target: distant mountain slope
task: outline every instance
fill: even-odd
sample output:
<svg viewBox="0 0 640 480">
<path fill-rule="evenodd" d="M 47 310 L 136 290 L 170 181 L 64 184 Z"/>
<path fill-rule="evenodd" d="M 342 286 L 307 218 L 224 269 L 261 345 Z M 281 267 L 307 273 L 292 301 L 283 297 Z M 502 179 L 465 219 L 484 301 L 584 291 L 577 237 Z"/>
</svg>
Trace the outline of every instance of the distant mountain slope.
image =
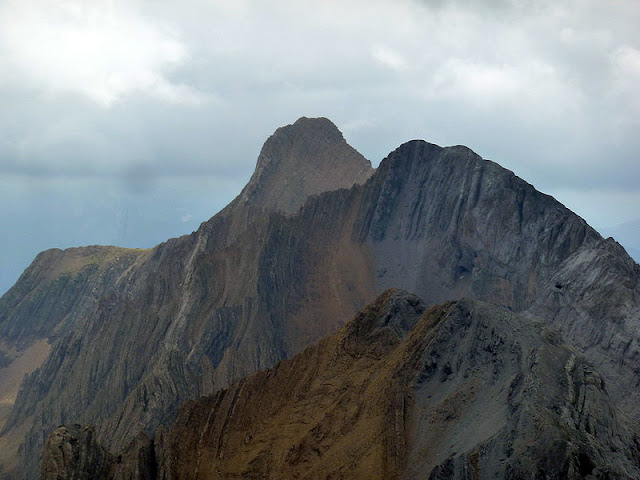
<svg viewBox="0 0 640 480">
<path fill-rule="evenodd" d="M 467 148 L 461 146 L 444 148 L 422 141 L 411 141 L 399 147 L 383 161 L 368 186 L 358 229 L 359 239 L 372 246 L 376 263 L 377 291 L 394 286 L 416 292 L 430 304 L 469 295 L 519 311 L 528 308 L 536 297 L 539 289 L 560 264 L 583 244 L 595 244 L 602 240 L 600 235 L 583 220 L 551 197 L 537 191 L 532 186 L 497 164 L 483 159 Z"/>
<path fill-rule="evenodd" d="M 0 437 L 0 446 L 9 445 L 0 461 L 7 471 L 17 454 L 32 477 L 46 437 L 59 424 L 70 423 L 95 424 L 95 439 L 116 456 L 143 431 L 152 435 L 158 426 L 170 423 L 182 401 L 207 394 L 303 350 L 340 327 L 341 323 L 389 286 L 415 292 L 429 305 L 464 297 L 478 299 L 552 323 L 565 333 L 569 342 L 592 355 L 604 376 L 608 391 L 627 416 L 640 419 L 635 386 L 639 381 L 638 326 L 640 322 L 640 271 L 623 250 L 603 238 L 571 211 L 498 165 L 482 159 L 466 147 L 441 147 L 422 141 L 410 141 L 392 152 L 371 176 L 367 162 L 353 151 L 327 119 L 304 119 L 277 131 L 264 146 L 254 177 L 235 201 L 190 235 L 165 242 L 151 250 L 117 254 L 105 249 L 45 253 L 0 301 L 0 330 L 3 340 L 20 349 L 47 339 L 52 351 L 42 366 L 26 378 Z M 335 176 L 341 178 L 340 189 L 320 193 Z M 290 186 L 305 177 L 303 194 Z"/>
<path fill-rule="evenodd" d="M 563 344 L 559 336 L 541 325 L 488 304 L 465 300 L 430 308 L 413 295 L 389 290 L 333 336 L 269 370 L 250 376 L 211 396 L 184 404 L 171 428 L 157 433 L 154 442 L 135 441 L 120 461 L 90 440 L 91 430 L 61 428 L 49 438 L 45 452 L 43 480 L 102 474 L 101 478 L 190 479 L 219 479 L 242 478 L 279 479 L 299 478 L 410 479 L 639 478 L 640 456 L 637 433 L 616 412 L 600 376 L 580 354 Z"/>
<path fill-rule="evenodd" d="M 640 342 L 640 265 L 633 261 L 618 243 L 610 238 L 591 245 L 584 245 L 569 257 L 541 290 L 529 312 L 554 325 L 572 344 L 586 355 L 600 370 L 605 376 L 609 392 L 618 399 L 621 407 L 636 420 L 640 419 Z"/>
<path fill-rule="evenodd" d="M 640 218 L 638 219 L 627 222 L 605 229 L 606 234 L 613 237 L 622 244 L 630 255 L 636 262 L 640 263 Z"/>
</svg>

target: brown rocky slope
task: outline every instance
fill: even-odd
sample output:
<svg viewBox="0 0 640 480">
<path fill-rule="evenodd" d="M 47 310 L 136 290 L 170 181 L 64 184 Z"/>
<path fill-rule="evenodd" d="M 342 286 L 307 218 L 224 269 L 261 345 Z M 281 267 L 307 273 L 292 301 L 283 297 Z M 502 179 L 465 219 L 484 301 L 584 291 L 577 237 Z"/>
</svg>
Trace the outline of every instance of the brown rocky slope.
<svg viewBox="0 0 640 480">
<path fill-rule="evenodd" d="M 363 185 L 371 171 L 327 119 L 303 119 L 278 131 L 265 143 L 253 179 L 238 198 L 194 233 L 141 252 L 100 248 L 44 252 L 0 302 L 0 337 L 18 348 L 45 339 L 52 349 L 45 363 L 26 379 L 0 437 L 0 442 L 18 449 L 27 472 L 33 473 L 46 436 L 62 423 L 96 424 L 96 439 L 116 455 L 144 431 L 151 436 L 159 425 L 170 423 L 182 401 L 211 393 L 250 373 L 268 367 L 324 337 L 385 288 L 396 286 L 415 292 L 429 305 L 468 296 L 544 319 L 568 334 L 567 339 L 592 357 L 607 382 L 609 393 L 631 418 L 640 418 L 636 400 L 640 357 L 635 339 L 640 321 L 640 269 L 614 241 L 604 240 L 579 217 L 494 162 L 484 160 L 465 147 L 440 147 L 421 141 L 408 142 L 391 153 Z M 326 175 L 310 174 L 318 185 L 305 184 L 306 193 L 293 191 L 289 200 L 284 199 L 294 179 L 324 168 Z M 342 189 L 306 197 L 329 187 L 319 180 L 334 177 L 336 166 L 344 165 Z M 0 457 L 5 472 L 13 466 Z"/>
<path fill-rule="evenodd" d="M 214 395 L 185 403 L 170 430 L 158 430 L 153 442 L 144 443 L 146 464 L 128 459 L 139 459 L 140 444 L 133 445 L 119 460 L 91 441 L 91 429 L 59 429 L 48 439 L 42 480 L 62 478 L 89 478 L 105 471 L 100 478 L 197 479 L 255 478 L 260 479 L 326 478 L 381 479 L 525 479 L 640 478 L 640 451 L 636 428 L 617 413 L 601 377 L 580 353 L 565 345 L 558 334 L 537 323 L 490 305 L 465 299 L 430 308 L 413 295 L 389 289 L 337 333 L 273 368 L 241 380 Z M 69 450 L 65 461 L 61 452 Z"/>
</svg>

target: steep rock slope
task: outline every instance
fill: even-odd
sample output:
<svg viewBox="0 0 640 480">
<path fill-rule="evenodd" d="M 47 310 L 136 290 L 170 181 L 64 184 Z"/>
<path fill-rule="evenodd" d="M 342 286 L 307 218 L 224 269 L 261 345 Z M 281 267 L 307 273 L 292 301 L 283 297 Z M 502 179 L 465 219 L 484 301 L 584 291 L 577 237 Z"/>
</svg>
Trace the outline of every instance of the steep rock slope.
<svg viewBox="0 0 640 480">
<path fill-rule="evenodd" d="M 364 183 L 373 173 L 372 164 L 358 152 L 346 143 L 341 133 L 332 122 L 325 118 L 313 119 L 302 117 L 293 125 L 279 128 L 265 143 L 258 158 L 256 169 L 249 182 L 240 194 L 237 202 L 241 205 L 254 205 L 288 213 L 295 213 L 309 196 L 328 191 L 351 187 L 355 183 Z M 307 158 L 314 158 L 313 162 L 300 161 Z"/>
<path fill-rule="evenodd" d="M 250 376 L 211 396 L 184 404 L 170 430 L 158 430 L 147 465 L 127 478 L 198 479 L 250 478 L 271 479 L 305 478 L 428 479 L 637 478 L 640 474 L 640 453 L 635 426 L 619 416 L 599 374 L 579 353 L 563 344 L 558 334 L 532 321 L 487 304 L 464 300 L 426 309 L 426 305 L 415 296 L 390 289 L 333 336 L 266 371 Z M 96 472 L 104 468 L 102 447 L 79 441 L 61 446 L 77 453 L 60 460 L 59 432 L 53 433 L 48 442 L 45 459 L 44 480 L 54 480 L 52 472 L 64 469 L 79 478 L 95 470 L 84 459 L 94 456 Z M 124 462 L 112 460 L 111 468 L 130 475 Z"/>
<path fill-rule="evenodd" d="M 530 309 L 530 313 L 545 318 L 596 364 L 607 380 L 609 390 L 619 399 L 624 410 L 637 419 L 640 418 L 640 287 L 640 266 L 630 258 L 619 244 L 610 238 L 591 245 L 584 245 L 569 257 L 549 280 Z"/>
<path fill-rule="evenodd" d="M 42 464 L 42 478 L 85 480 L 106 480 L 111 477 L 112 466 L 115 462 L 115 458 L 95 441 L 95 430 L 90 427 L 83 428 L 79 425 L 73 425 L 68 427 L 61 427 L 55 430 L 49 437 L 46 444 L 46 450 L 47 454 Z"/>
<path fill-rule="evenodd" d="M 23 347 L 35 339 L 63 336 L 87 323 L 89 314 L 94 308 L 100 297 L 111 288 L 121 274 L 145 258 L 147 251 L 140 249 L 127 249 L 115 247 L 92 246 L 80 248 L 72 248 L 65 250 L 53 249 L 40 253 L 12 289 L 3 296 L 0 305 L 0 335 L 4 341 Z M 41 315 L 44 310 L 48 315 Z"/>
<path fill-rule="evenodd" d="M 0 365 L 0 391 L 2 395 L 2 404 L 0 410 L 0 421 L 5 433 L 0 438 L 0 471 L 12 470 L 16 467 L 18 449 L 24 440 L 25 428 L 14 429 L 13 434 L 6 434 L 17 418 L 22 418 L 21 423 L 34 425 L 43 423 L 34 416 L 34 412 L 24 400 L 24 392 L 19 396 L 18 388 L 24 378 L 27 382 L 38 377 L 34 370 L 51 361 L 60 345 L 67 345 L 68 339 L 84 335 L 88 331 L 91 316 L 104 302 L 104 298 L 111 295 L 119 278 L 136 265 L 144 261 L 147 252 L 142 250 L 93 246 L 64 250 L 49 250 L 38 255 L 13 288 L 0 299 L 0 352 L 5 352 L 7 361 Z M 37 386 L 41 391 L 56 373 L 50 371 L 44 385 Z M 41 442 L 44 434 L 40 431 L 39 436 Z M 41 426 L 50 428 L 48 422 Z"/>
<path fill-rule="evenodd" d="M 6 340 L 20 347 L 44 338 L 51 343 L 51 353 L 41 367 L 26 379 L 4 428 L 0 442 L 15 447 L 0 463 L 7 470 L 12 468 L 18 444 L 26 469 L 33 468 L 47 434 L 59 424 L 72 421 L 97 423 L 97 436 L 108 444 L 125 445 L 142 430 L 153 431 L 158 424 L 169 421 L 178 405 L 185 399 L 211 392 L 213 388 L 272 364 L 335 330 L 338 325 L 319 321 L 325 312 L 339 319 L 360 307 L 372 288 L 359 277 L 349 281 L 358 286 L 350 291 L 335 290 L 339 301 L 330 302 L 331 292 L 323 292 L 324 308 L 317 309 L 312 317 L 289 327 L 287 314 L 304 295 L 305 278 L 318 260 L 301 254 L 312 250 L 302 232 L 288 227 L 282 214 L 273 210 L 283 202 L 289 209 L 302 202 L 302 196 L 322 191 L 327 178 L 341 177 L 340 185 L 349 186 L 367 176 L 371 165 L 348 146 L 335 126 L 325 119 L 303 119 L 279 130 L 265 144 L 252 186 L 259 194 L 238 197 L 230 206 L 191 235 L 170 240 L 149 251 L 135 251 L 126 255 L 106 246 L 43 253 L 0 302 L 0 328 Z M 255 180 L 267 175 L 270 182 L 289 184 L 305 167 L 317 173 L 288 198 L 288 189 L 267 191 Z M 354 257 L 340 266 L 346 278 L 367 269 Z M 287 170 L 286 163 L 298 163 L 298 173 Z M 329 248 L 342 240 L 338 237 L 317 249 Z M 289 259 L 288 250 L 299 252 Z"/>
<path fill-rule="evenodd" d="M 528 308 L 537 296 L 538 289 L 563 261 L 584 243 L 592 244 L 600 240 L 600 236 L 579 217 L 551 197 L 543 194 L 511 172 L 461 146 L 444 148 L 422 141 L 410 141 L 392 152 L 381 164 L 367 192 L 358 232 L 360 240 L 371 245 L 376 262 L 378 291 L 390 286 L 397 286 L 417 293 L 429 303 L 437 303 L 452 298 L 469 295 L 517 310 Z"/>
<path fill-rule="evenodd" d="M 142 431 L 152 434 L 159 425 L 170 423 L 181 401 L 211 392 L 297 352 L 338 328 L 341 322 L 390 285 L 417 292 L 428 305 L 466 296 L 536 315 L 561 327 L 572 325 L 569 340 L 580 348 L 601 352 L 598 363 L 615 400 L 638 384 L 638 370 L 631 361 L 634 329 L 638 324 L 638 269 L 621 248 L 600 259 L 584 252 L 595 252 L 609 244 L 575 214 L 493 162 L 484 160 L 463 146 L 443 148 L 421 141 L 408 142 L 391 153 L 364 184 L 312 196 L 283 204 L 279 182 L 289 182 L 312 165 L 323 165 L 334 174 L 335 163 L 327 161 L 327 152 L 343 152 L 346 166 L 344 176 L 360 172 L 363 163 L 324 120 L 303 119 L 277 132 L 267 143 L 252 182 L 235 201 L 191 235 L 174 239 L 144 253 L 96 294 L 95 303 L 85 290 L 73 295 L 73 304 L 93 306 L 90 311 L 77 313 L 83 327 L 53 341 L 51 354 L 42 367 L 27 378 L 1 437 L 20 447 L 24 459 L 36 458 L 49 432 L 61 423 L 95 424 L 97 439 L 116 455 Z M 610 302 L 604 310 L 590 309 L 581 289 L 564 288 L 562 309 L 557 304 L 556 275 L 580 274 L 578 258 L 592 258 L 613 276 L 606 282 L 581 280 L 593 299 L 626 298 L 629 304 Z M 16 285 L 16 300 L 28 314 L 12 317 L 11 324 L 49 323 L 50 303 L 35 301 L 21 281 Z M 608 338 L 591 335 L 599 321 L 611 330 Z M 624 402 L 625 413 L 640 419 L 637 403 Z M 277 168 L 300 161 L 297 168 Z M 616 348 L 606 348 L 610 339 L 614 337 Z M 261 188 L 261 181 L 272 182 L 271 188 Z M 311 140 L 316 127 L 321 141 Z"/>
<path fill-rule="evenodd" d="M 624 412 L 640 420 L 640 347 L 637 340 L 640 333 L 640 266 L 612 239 L 604 239 L 582 219 L 551 197 L 541 193 L 509 171 L 492 162 L 482 159 L 465 147 L 442 148 L 422 141 L 412 141 L 401 146 L 384 160 L 366 187 L 360 204 L 367 209 L 359 214 L 354 234 L 371 249 L 376 276 L 376 291 L 395 286 L 415 292 L 429 304 L 466 296 L 487 301 L 543 319 L 558 328 L 572 344 L 592 358 L 607 380 L 611 394 L 619 399 Z"/>
</svg>

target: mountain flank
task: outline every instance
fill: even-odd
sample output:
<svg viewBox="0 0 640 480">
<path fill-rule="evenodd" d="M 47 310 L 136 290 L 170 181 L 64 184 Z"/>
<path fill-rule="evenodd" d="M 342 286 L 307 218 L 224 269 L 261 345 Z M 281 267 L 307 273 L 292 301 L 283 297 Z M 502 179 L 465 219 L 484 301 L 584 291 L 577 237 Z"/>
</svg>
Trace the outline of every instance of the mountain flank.
<svg viewBox="0 0 640 480">
<path fill-rule="evenodd" d="M 606 231 L 608 235 L 615 237 L 619 242 L 625 246 L 625 248 L 631 256 L 636 262 L 640 262 L 640 218 L 635 219 L 615 226 L 601 229 Z"/>
<path fill-rule="evenodd" d="M 185 403 L 170 429 L 157 431 L 153 443 L 135 443 L 123 458 L 146 458 L 147 465 L 119 461 L 91 440 L 91 429 L 59 429 L 49 438 L 45 452 L 43 480 L 62 478 L 86 478 L 86 472 L 106 472 L 99 478 L 218 479 L 245 478 L 275 479 L 312 478 L 413 479 L 636 478 L 640 477 L 640 454 L 637 433 L 616 413 L 601 377 L 582 355 L 564 344 L 557 332 L 489 304 L 463 300 L 429 308 L 416 296 L 390 289 L 382 294 L 336 334 L 275 367 L 239 381 L 209 397 Z M 141 447 L 154 455 L 132 455 Z M 73 455 L 59 455 L 67 448 Z"/>
<path fill-rule="evenodd" d="M 8 347 L 23 351 L 38 341 L 51 345 L 51 353 L 34 373 L 28 376 L 7 416 L 0 438 L 9 447 L 0 458 L 1 470 L 34 477 L 45 438 L 53 428 L 70 420 L 96 424 L 96 435 L 109 446 L 128 443 L 142 431 L 153 432 L 161 423 L 170 421 L 181 401 L 207 393 L 245 375 L 267 367 L 336 330 L 339 321 L 360 308 L 373 293 L 365 258 L 347 258 L 349 249 L 336 248 L 341 262 L 324 264 L 325 252 L 346 240 L 338 235 L 330 242 L 314 244 L 305 237 L 306 226 L 290 227 L 282 205 L 292 209 L 304 198 L 322 191 L 328 179 L 339 177 L 338 187 L 350 187 L 372 173 L 370 163 L 348 146 L 337 129 L 327 119 L 304 119 L 276 131 L 264 147 L 254 180 L 234 202 L 191 235 L 170 240 L 148 251 L 98 247 L 44 251 L 0 301 L 0 332 Z M 280 187 L 267 190 L 261 182 L 292 183 L 304 171 L 314 172 L 294 190 Z M 306 306 L 323 304 L 306 316 L 295 315 Z M 340 277 L 352 287 L 343 290 L 340 282 L 332 284 L 327 277 Z"/>
<path fill-rule="evenodd" d="M 7 349 L 0 372 L 14 364 L 22 351 L 45 343 L 51 351 L 37 368 L 25 377 L 0 435 L 2 472 L 8 478 L 35 478 L 46 439 L 59 425 L 68 425 L 58 439 L 84 435 L 111 455 L 126 458 L 131 442 L 158 447 L 159 432 L 173 423 L 184 401 L 214 394 L 257 371 L 267 369 L 333 333 L 365 305 L 392 286 L 415 293 L 428 306 L 466 298 L 490 304 L 503 314 L 556 328 L 579 359 L 585 354 L 606 386 L 601 402 L 610 402 L 610 416 L 628 427 L 640 418 L 637 387 L 639 383 L 640 268 L 613 239 L 606 240 L 570 210 L 505 169 L 462 146 L 442 147 L 418 140 L 403 144 L 386 157 L 375 172 L 327 119 L 302 119 L 275 132 L 262 150 L 254 176 L 240 195 L 196 231 L 145 251 L 98 247 L 43 252 L 0 302 L 0 338 Z M 92 425 L 90 432 L 73 430 L 73 424 Z M 451 444 L 464 445 L 463 435 L 457 433 Z M 464 459 L 442 470 L 463 468 Z M 587 454 L 591 458 L 607 458 L 608 453 Z M 597 453 L 614 444 L 604 440 Z M 433 458 L 424 467 L 437 468 Z M 580 435 L 578 426 L 567 435 Z"/>
</svg>

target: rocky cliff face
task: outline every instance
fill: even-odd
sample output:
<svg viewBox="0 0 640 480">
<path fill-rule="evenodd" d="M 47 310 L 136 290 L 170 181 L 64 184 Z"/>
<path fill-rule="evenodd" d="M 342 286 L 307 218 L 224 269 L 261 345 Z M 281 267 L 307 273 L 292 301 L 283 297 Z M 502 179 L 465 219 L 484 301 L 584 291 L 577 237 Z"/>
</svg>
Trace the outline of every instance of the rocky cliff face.
<svg viewBox="0 0 640 480">
<path fill-rule="evenodd" d="M 552 198 L 539 192 L 509 171 L 492 162 L 484 160 L 467 148 L 462 146 L 443 148 L 421 141 L 413 141 L 399 147 L 382 162 L 371 183 L 357 229 L 358 238 L 371 246 L 376 263 L 376 286 L 378 291 L 394 285 L 419 293 L 429 304 L 468 295 L 519 311 L 529 307 L 546 279 L 556 271 L 559 265 L 582 245 L 597 242 L 601 237 L 581 219 Z"/>
<path fill-rule="evenodd" d="M 535 322 L 490 305 L 466 300 L 429 308 L 412 294 L 389 290 L 333 336 L 266 371 L 250 376 L 211 396 L 184 404 L 171 428 L 157 432 L 145 472 L 154 471 L 157 479 L 298 478 L 428 479 L 637 478 L 640 474 L 640 451 L 635 427 L 617 414 L 602 379 L 584 357 L 564 344 L 558 334 Z M 91 451 L 100 460 L 101 447 L 81 442 L 73 474 L 79 476 Z M 46 448 L 44 465 L 48 465 L 57 448 Z M 60 434 L 54 431 L 48 443 L 53 445 Z M 42 480 L 56 478 L 45 473 Z"/>
<path fill-rule="evenodd" d="M 640 266 L 630 258 L 621 246 L 611 238 L 584 245 L 568 258 L 548 281 L 529 310 L 533 314 L 546 319 L 593 362 L 597 365 L 607 380 L 608 388 L 613 395 L 618 398 L 623 409 L 637 421 L 640 417 L 640 395 L 639 386 L 640 357 Z"/>
<path fill-rule="evenodd" d="M 0 456 L 0 472 L 17 469 L 18 449 L 26 452 L 42 447 L 46 435 L 43 430 L 56 426 L 46 419 L 47 414 L 34 406 L 44 397 L 43 393 L 55 387 L 52 382 L 65 385 L 65 380 L 59 376 L 65 353 L 79 345 L 77 339 L 89 333 L 94 313 L 104 305 L 105 299 L 113 295 L 120 278 L 130 269 L 144 261 L 147 251 L 93 246 L 62 251 L 57 249 L 41 253 L 24 273 L 16 285 L 0 299 L 0 351 L 7 352 L 9 361 L 0 368 L 1 415 Z M 27 459 L 40 457 L 35 453 L 25 453 Z M 78 396 L 80 390 L 65 393 L 69 396 Z M 25 437 L 25 429 L 30 429 L 31 433 Z M 33 372 L 40 367 L 44 369 L 39 373 Z M 17 390 L 22 383 L 22 394 Z"/>
<path fill-rule="evenodd" d="M 606 376 L 611 393 L 621 400 L 622 409 L 636 420 L 640 419 L 639 385 L 640 359 L 637 340 L 640 326 L 640 266 L 612 239 L 604 239 L 580 218 L 551 197 L 538 192 L 530 185 L 495 163 L 482 159 L 465 147 L 441 148 L 419 140 L 401 146 L 384 160 L 367 186 L 363 203 L 367 210 L 359 215 L 358 239 L 372 248 L 376 275 L 376 290 L 398 286 L 417 293 L 429 303 L 468 296 L 544 319 L 562 332 L 566 339 L 595 362 Z"/>
<path fill-rule="evenodd" d="M 45 252 L 0 301 L 0 333 L 15 354 L 36 342 L 49 342 L 51 354 L 25 381 L 0 436 L 0 445 L 14 447 L 0 462 L 6 470 L 13 468 L 10 459 L 21 458 L 30 476 L 48 433 L 63 423 L 96 424 L 96 439 L 116 456 L 143 431 L 152 435 L 160 425 L 169 425 L 183 401 L 209 394 L 253 372 L 273 365 L 340 328 L 343 321 L 388 287 L 397 286 L 417 293 L 428 305 L 469 296 L 555 324 L 573 345 L 593 356 L 616 402 L 637 384 L 636 352 L 640 274 L 625 252 L 604 239 L 572 212 L 493 162 L 485 161 L 463 146 L 443 148 L 421 141 L 409 142 L 391 153 L 374 173 L 326 119 L 303 119 L 276 132 L 264 146 L 254 177 L 238 198 L 194 233 L 143 251 L 118 250 L 108 247 Z M 626 415 L 640 419 L 637 403 L 631 400 L 619 403 Z"/>
</svg>

